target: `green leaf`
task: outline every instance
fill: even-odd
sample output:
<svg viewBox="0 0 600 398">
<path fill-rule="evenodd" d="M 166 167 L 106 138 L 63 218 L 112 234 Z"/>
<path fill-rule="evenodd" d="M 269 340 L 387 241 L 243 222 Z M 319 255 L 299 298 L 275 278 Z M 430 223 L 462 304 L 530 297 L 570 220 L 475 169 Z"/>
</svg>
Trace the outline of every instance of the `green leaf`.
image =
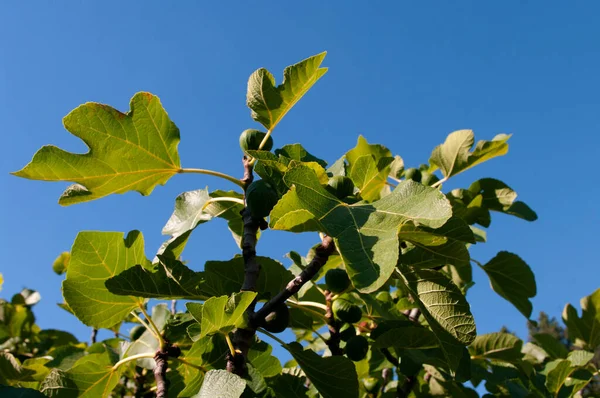
<svg viewBox="0 0 600 398">
<path fill-rule="evenodd" d="M 251 110 L 251 117 L 260 123 L 268 130 L 273 130 L 285 115 L 308 90 L 328 71 L 320 66 L 327 52 L 323 52 L 284 69 L 284 78 L 281 85 L 275 87 L 275 80 L 272 74 L 264 68 L 257 69 L 249 78 L 247 94 L 247 105 Z"/>
<path fill-rule="evenodd" d="M 445 179 L 446 179 L 492 158 L 506 154 L 508 150 L 508 145 L 506 142 L 510 137 L 510 135 L 500 134 L 494 137 L 492 141 L 479 141 L 476 146 L 473 152 L 469 152 L 474 143 L 474 135 L 472 130 L 459 130 L 452 133 L 446 138 L 445 142 L 434 149 L 431 155 L 429 162 L 440 169 Z"/>
<path fill-rule="evenodd" d="M 66 116 L 63 121 L 66 129 L 75 136 L 81 138 L 90 149 L 86 154 L 75 154 L 64 151 L 54 146 L 44 146 L 34 156 L 31 162 L 13 175 L 30 179 L 49 181 L 71 181 L 77 184 L 66 189 L 58 202 L 62 205 L 69 205 L 97 199 L 115 193 L 120 194 L 134 190 L 144 195 L 150 194 L 156 185 L 163 184 L 181 169 L 177 147 L 179 140 L 179 129 L 171 122 L 157 97 L 149 93 L 140 92 L 134 95 L 130 103 L 131 112 L 124 114 L 109 106 L 97 103 L 87 103 L 78 107 Z"/>
<path fill-rule="evenodd" d="M 559 360 L 553 368 L 547 374 L 545 385 L 551 393 L 556 393 L 560 390 L 568 376 L 569 376 L 574 369 L 571 364 L 568 360 Z"/>
<path fill-rule="evenodd" d="M 52 370 L 40 385 L 40 390 L 46 397 L 55 398 L 77 398 L 78 394 L 78 389 L 76 384 L 70 379 L 67 376 L 61 369 L 53 369 Z"/>
<path fill-rule="evenodd" d="M 46 398 L 46 396 L 37 391 L 33 389 L 25 388 L 20 388 L 0 385 L 0 395 L 4 398 Z"/>
<path fill-rule="evenodd" d="M 492 289 L 502 297 L 513 304 L 525 317 L 530 318 L 532 310 L 532 304 L 529 299 L 536 295 L 536 286 L 535 277 L 529 266 L 517 255 L 506 251 L 501 251 L 482 268 L 488 275 Z"/>
<path fill-rule="evenodd" d="M 386 183 L 388 175 L 390 172 L 391 165 L 394 160 L 390 151 L 384 146 L 377 144 L 369 144 L 364 137 L 360 134 L 356 147 L 346 153 L 345 157 L 348 162 L 348 175 L 352 180 L 358 189 L 363 200 L 371 202 L 380 198 L 380 194 Z"/>
<path fill-rule="evenodd" d="M 62 397 L 64 392 L 68 397 L 72 396 L 72 389 L 77 388 L 77 398 L 86 398 L 107 397 L 117 384 L 121 376 L 122 368 L 113 369 L 115 362 L 111 352 L 107 352 L 100 354 L 90 354 L 79 359 L 73 367 L 67 372 L 63 374 L 68 380 L 54 382 L 53 388 L 56 389 L 57 397 Z M 49 388 L 48 383 L 46 388 Z"/>
<path fill-rule="evenodd" d="M 281 148 L 274 151 L 275 155 L 280 155 L 293 160 L 304 162 L 314 162 L 318 164 L 324 168 L 327 166 L 327 162 L 310 154 L 301 144 L 298 143 L 294 144 L 290 144 L 286 145 Z"/>
<path fill-rule="evenodd" d="M 523 219 L 529 221 L 533 221 L 537 220 L 537 214 L 523 202 L 515 201 L 517 194 L 514 190 L 500 180 L 489 178 L 483 178 L 471 184 L 469 190 L 473 196 L 482 195 L 482 205 L 490 210 L 506 213 Z"/>
<path fill-rule="evenodd" d="M 272 348 L 268 343 L 261 341 L 257 341 L 252 344 L 248 353 L 248 360 L 255 370 L 259 372 L 263 378 L 273 377 L 280 374 L 282 370 L 281 364 L 278 358 L 272 355 Z"/>
<path fill-rule="evenodd" d="M 181 397 L 195 396 L 200 389 L 204 379 L 204 372 L 197 368 L 209 369 L 225 368 L 225 354 L 229 349 L 223 336 L 219 334 L 211 336 L 207 336 L 195 342 L 187 353 L 185 353 L 182 359 L 196 366 L 189 366 L 184 363 L 178 367 L 178 371 L 182 376 L 185 387 L 180 394 Z"/>
<path fill-rule="evenodd" d="M 238 376 L 225 370 L 211 370 L 206 373 L 202 386 L 199 393 L 196 397 L 199 398 L 237 398 L 241 396 L 246 386 L 246 382 Z"/>
<path fill-rule="evenodd" d="M 594 357 L 594 353 L 582 350 L 576 350 L 570 352 L 567 359 L 571 362 L 572 366 L 582 367 L 588 364 Z"/>
<path fill-rule="evenodd" d="M 510 362 L 518 362 L 522 356 L 521 352 L 523 343 L 519 338 L 509 333 L 490 333 L 488 334 L 480 335 L 476 337 L 472 344 L 468 347 L 471 355 L 480 358 L 492 359 Z"/>
<path fill-rule="evenodd" d="M 375 340 L 375 342 L 372 347 L 374 349 L 378 349 L 390 347 L 397 349 L 421 349 L 434 348 L 438 346 L 438 341 L 433 333 L 427 329 L 419 326 L 403 326 L 405 327 L 391 329 L 385 332 Z"/>
<path fill-rule="evenodd" d="M 541 364 L 549 357 L 547 353 L 542 348 L 537 345 L 530 342 L 528 342 L 523 345 L 522 352 L 524 355 L 524 360 L 530 362 L 534 364 Z"/>
<path fill-rule="evenodd" d="M 305 378 L 286 373 L 284 373 L 268 380 L 269 387 L 273 390 L 276 397 L 297 398 L 307 398 L 308 389 L 305 386 Z"/>
<path fill-rule="evenodd" d="M 53 270 L 56 274 L 61 275 L 66 272 L 69 262 L 71 257 L 70 252 L 65 251 L 60 254 L 54 261 L 52 267 Z"/>
<path fill-rule="evenodd" d="M 35 381 L 32 377 L 36 371 L 23 367 L 18 359 L 8 352 L 0 352 L 0 384 L 12 384 L 11 381 L 15 382 L 24 381 Z"/>
<path fill-rule="evenodd" d="M 168 257 L 162 255 L 158 255 L 159 261 L 152 269 L 145 268 L 139 265 L 127 269 L 117 275 L 106 280 L 105 285 L 109 292 L 118 295 L 165 299 L 175 299 L 204 300 L 209 297 L 201 291 L 200 285 L 204 282 L 203 272 L 195 272 L 191 270 L 178 260 Z"/>
<path fill-rule="evenodd" d="M 207 261 L 205 265 L 204 277 L 205 281 L 201 286 L 202 291 L 208 296 L 218 296 L 229 295 L 240 291 L 245 277 L 244 270 L 244 261 L 242 256 L 237 256 L 228 261 Z M 289 271 L 279 262 L 267 257 L 257 256 L 256 261 L 261 265 L 261 271 L 257 283 L 258 299 L 263 300 L 267 300 L 273 297 L 286 287 L 288 282 L 294 278 L 294 275 Z"/>
<path fill-rule="evenodd" d="M 162 233 L 165 235 L 172 235 L 171 240 L 176 239 L 193 230 L 199 225 L 211 220 L 215 217 L 219 217 L 227 220 L 229 228 L 239 246 L 243 232 L 243 222 L 240 213 L 244 206 L 238 202 L 228 201 L 214 201 L 206 205 L 209 200 L 220 198 L 231 198 L 239 200 L 243 200 L 243 195 L 233 191 L 224 191 L 218 190 L 209 194 L 208 188 L 185 192 L 176 197 L 175 208 L 173 213 L 163 228 Z"/>
<path fill-rule="evenodd" d="M 534 341 L 553 359 L 567 358 L 568 353 L 568 349 L 562 343 L 549 333 L 537 333 L 532 335 Z"/>
<path fill-rule="evenodd" d="M 121 359 L 140 354 L 153 354 L 160 349 L 160 343 L 154 334 L 150 330 L 146 329 L 138 339 L 126 345 L 122 345 L 122 354 Z M 165 303 L 153 306 L 151 318 L 158 331 L 162 333 L 168 321 L 173 316 Z M 143 358 L 136 361 L 136 365 L 150 370 L 154 369 L 156 365 L 154 358 Z"/>
<path fill-rule="evenodd" d="M 439 342 L 445 357 L 450 372 L 454 372 L 458 368 L 463 352 L 463 348 L 473 342 L 476 336 L 476 329 L 474 320 L 470 310 L 470 306 L 461 292 L 451 281 L 440 272 L 429 270 L 403 270 L 402 274 L 410 292 Z"/>
<path fill-rule="evenodd" d="M 294 358 L 302 369 L 310 381 L 324 398 L 332 398 L 345 397 L 349 398 L 358 397 L 358 382 L 356 369 L 352 361 L 346 357 L 340 356 L 321 357 L 310 349 L 304 350 L 300 344 L 296 343 L 292 343 L 284 346 Z"/>
<path fill-rule="evenodd" d="M 197 307 L 189 305 L 192 303 L 185 304 L 189 311 L 201 324 L 201 337 L 216 333 L 227 333 L 235 328 L 244 325 L 244 314 L 247 308 L 250 306 L 257 294 L 256 292 L 242 292 L 234 293 L 231 297 L 225 296 L 217 297 L 213 297 L 207 300 L 202 307 L 201 315 L 197 313 Z"/>
<path fill-rule="evenodd" d="M 572 305 L 567 304 L 563 312 L 563 319 L 568 328 L 569 338 L 576 341 L 577 345 L 590 350 L 594 350 L 600 343 L 600 287 L 592 294 L 581 299 L 580 304 L 582 309 L 582 313 L 581 317 L 578 316 L 577 311 Z"/>
<path fill-rule="evenodd" d="M 398 260 L 399 246 L 397 231 L 400 225 L 409 221 L 434 228 L 440 227 L 451 217 L 451 205 L 438 190 L 410 181 L 403 182 L 397 186 L 391 194 L 375 202 L 368 204 L 361 203 L 350 205 L 340 201 L 321 186 L 312 170 L 300 166 L 292 169 L 285 174 L 286 184 L 294 187 L 282 198 L 271 212 L 270 228 L 298 232 L 306 230 L 316 230 L 324 233 L 333 238 L 354 286 L 363 293 L 373 292 L 383 285 L 390 277 Z"/>
<path fill-rule="evenodd" d="M 440 265 L 450 264 L 460 267 L 466 267 L 470 266 L 470 256 L 467 248 L 466 243 L 476 243 L 472 232 L 468 225 L 461 219 L 457 217 L 453 217 L 439 229 L 434 229 L 419 227 L 409 224 L 402 225 L 399 231 L 399 239 L 410 242 L 414 246 L 412 249 L 402 253 L 399 260 L 401 264 L 408 265 L 420 268 L 431 268 Z"/>
<path fill-rule="evenodd" d="M 131 310 L 137 307 L 142 301 L 140 297 L 114 295 L 107 290 L 105 283 L 108 279 L 138 264 L 149 268 L 150 262 L 145 258 L 143 235 L 138 231 L 131 231 L 124 240 L 121 232 L 95 232 L 87 231 L 78 233 L 71 251 L 71 259 L 63 286 L 63 294 L 66 302 L 78 319 L 87 325 L 97 328 L 108 328 L 123 320 Z"/>
</svg>

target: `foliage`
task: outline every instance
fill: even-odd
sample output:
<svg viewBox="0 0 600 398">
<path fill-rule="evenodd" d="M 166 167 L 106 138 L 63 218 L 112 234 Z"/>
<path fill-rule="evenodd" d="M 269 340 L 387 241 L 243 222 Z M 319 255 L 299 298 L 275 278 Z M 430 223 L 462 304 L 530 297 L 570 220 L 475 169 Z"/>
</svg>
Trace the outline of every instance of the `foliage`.
<svg viewBox="0 0 600 398">
<path fill-rule="evenodd" d="M 285 69 L 283 82 L 277 86 L 272 74 L 262 67 L 250 76 L 246 101 L 252 115 L 267 131 L 241 143 L 245 166 L 241 180 L 214 170 L 181 167 L 177 149 L 181 135 L 155 95 L 135 93 L 128 114 L 97 103 L 83 104 L 64 118 L 65 128 L 89 146 L 87 154 L 73 154 L 51 146 L 42 147 L 17 176 L 33 179 L 72 182 L 58 202 L 65 206 L 134 190 L 145 196 L 177 174 L 196 173 L 221 177 L 237 185 L 238 190 L 226 192 L 201 189 L 177 196 L 174 212 L 162 231 L 170 236 L 151 260 L 146 257 L 143 236 L 138 230 L 127 233 L 80 231 L 70 252 L 61 254 L 52 265 L 57 274 L 67 273 L 63 284 L 64 308 L 93 329 L 91 344 L 82 343 L 66 332 L 38 328 L 31 309 L 40 296 L 29 289 L 0 304 L 0 380 L 3 396 L 97 397 L 112 396 L 233 397 L 331 397 L 478 396 L 463 383 L 485 384 L 489 396 L 573 396 L 598 374 L 597 359 L 591 360 L 600 342 L 600 289 L 582 301 L 582 315 L 568 304 L 563 315 L 571 341 L 568 348 L 552 334 L 538 332 L 528 344 L 509 333 L 478 334 L 466 295 L 472 284 L 472 263 L 482 268 L 488 276 L 492 289 L 529 319 L 536 290 L 535 277 L 524 259 L 504 250 L 484 263 L 470 257 L 469 247 L 484 243 L 493 211 L 532 221 L 538 217 L 506 183 L 489 177 L 474 182 L 467 188 L 443 192 L 443 184 L 451 177 L 508 152 L 507 134 L 475 144 L 472 130 L 455 131 L 433 150 L 429 163 L 406 169 L 402 158 L 383 145 L 370 143 L 363 137 L 331 165 L 308 152 L 301 144 L 287 144 L 271 151 L 272 133 L 286 115 L 326 72 L 323 52 Z M 207 261 L 202 271 L 192 270 L 179 259 L 193 230 L 216 217 L 224 218 L 243 254 L 228 261 Z M 290 251 L 291 266 L 256 254 L 259 231 L 269 228 L 297 233 L 317 232 L 321 242 L 309 249 L 306 257 Z M 282 365 L 259 335 L 271 336 L 294 358 Z M 335 268 L 349 277 L 329 292 L 323 276 Z M 151 300 L 186 300 L 185 311 L 178 311 Z M 252 200 L 247 202 L 244 195 L 257 174 L 269 190 L 251 188 Z M 273 334 L 286 326 L 294 332 L 297 341 L 285 342 Z M 112 329 L 116 337 L 96 343 L 98 328 Z M 139 325 L 131 339 L 118 332 Z M 285 315 L 277 325 L 271 324 L 274 314 Z"/>
</svg>

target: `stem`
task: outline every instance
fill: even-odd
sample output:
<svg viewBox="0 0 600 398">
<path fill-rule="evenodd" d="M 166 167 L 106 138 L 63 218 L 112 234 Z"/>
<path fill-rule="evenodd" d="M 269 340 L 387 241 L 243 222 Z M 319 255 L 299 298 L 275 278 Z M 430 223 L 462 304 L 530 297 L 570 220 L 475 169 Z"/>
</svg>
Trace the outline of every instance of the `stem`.
<svg viewBox="0 0 600 398">
<path fill-rule="evenodd" d="M 306 306 L 313 307 L 321 309 L 325 311 L 327 311 L 327 305 L 316 302 L 308 301 L 297 301 L 289 299 L 288 298 L 288 303 L 292 303 L 296 305 L 297 306 Z"/>
<path fill-rule="evenodd" d="M 94 328 L 93 327 L 90 339 L 91 343 L 92 344 L 96 343 L 97 337 L 98 329 Z"/>
<path fill-rule="evenodd" d="M 238 198 L 230 197 L 219 197 L 215 198 L 212 198 L 207 201 L 203 206 L 201 210 L 204 211 L 210 204 L 214 202 L 224 201 L 235 202 L 244 205 L 244 200 Z"/>
<path fill-rule="evenodd" d="M 143 304 L 142 306 L 140 303 L 139 307 L 152 329 L 155 333 L 155 335 L 159 341 L 161 350 L 165 348 L 166 344 L 164 338 L 163 338 L 159 329 L 153 321 L 146 311 Z"/>
<path fill-rule="evenodd" d="M 213 176 L 225 179 L 243 188 L 244 188 L 243 183 L 239 180 L 229 175 L 219 172 L 211 170 L 206 169 L 188 168 L 183 168 L 178 171 L 180 173 L 191 173 L 204 174 Z"/>
<path fill-rule="evenodd" d="M 290 300 L 288 300 L 287 303 L 292 307 L 300 308 L 304 311 L 307 311 L 317 316 L 318 316 L 324 320 L 325 320 L 325 318 L 324 314 L 321 313 L 313 310 L 310 308 L 303 307 L 295 302 Z"/>
<path fill-rule="evenodd" d="M 284 342 L 283 341 L 273 334 L 262 328 L 258 328 L 257 330 L 262 333 L 268 336 L 279 343 L 283 346 L 285 347 L 288 344 Z"/>
<path fill-rule="evenodd" d="M 155 353 L 154 358 L 156 362 L 156 365 L 154 369 L 154 374 L 157 388 L 156 393 L 156 398 L 167 398 L 168 381 L 166 377 L 166 373 L 168 368 L 168 356 L 167 352 L 160 350 Z"/>
<path fill-rule="evenodd" d="M 258 148 L 258 150 L 261 150 L 264 146 L 271 135 L 273 130 L 269 129 L 260 144 Z M 252 158 L 250 161 L 253 166 L 256 161 L 256 159 Z"/>
<path fill-rule="evenodd" d="M 327 343 L 327 341 L 322 334 L 320 334 L 317 330 L 313 330 L 314 333 L 322 340 L 323 340 L 323 342 Z"/>
<path fill-rule="evenodd" d="M 140 354 L 134 355 L 124 358 L 119 361 L 113 366 L 113 370 L 117 370 L 118 367 L 125 363 L 139 359 L 148 358 L 152 358 L 156 355 L 148 353 L 143 353 L 145 354 Z"/>
<path fill-rule="evenodd" d="M 230 337 L 228 333 L 226 335 L 225 333 L 225 338 L 230 351 L 231 355 L 234 356 L 236 355 L 236 351 L 234 347 Z"/>
<path fill-rule="evenodd" d="M 430 186 L 433 188 L 436 188 L 440 186 L 449 179 L 446 177 L 443 178 Z"/>
<path fill-rule="evenodd" d="M 472 258 L 471 257 L 471 261 L 478 265 L 479 267 L 484 268 L 484 265 L 480 262 Z"/>
<path fill-rule="evenodd" d="M 155 330 L 148 325 L 142 318 L 133 311 L 131 311 L 131 315 L 135 317 L 142 325 L 154 335 L 156 339 L 160 341 L 159 333 L 158 335 Z"/>
<path fill-rule="evenodd" d="M 209 370 L 201 366 L 197 365 L 191 363 L 186 360 L 179 358 L 170 357 L 169 359 L 174 360 L 185 365 L 199 370 L 205 373 Z"/>
</svg>

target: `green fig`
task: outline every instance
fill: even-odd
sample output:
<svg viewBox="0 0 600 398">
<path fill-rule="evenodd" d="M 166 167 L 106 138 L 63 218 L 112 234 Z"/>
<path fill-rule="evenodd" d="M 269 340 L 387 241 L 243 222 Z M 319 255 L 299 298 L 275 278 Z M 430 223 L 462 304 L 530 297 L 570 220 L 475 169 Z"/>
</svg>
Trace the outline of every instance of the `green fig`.
<svg viewBox="0 0 600 398">
<path fill-rule="evenodd" d="M 335 269 L 331 269 L 326 273 L 325 277 L 325 281 L 327 285 L 327 289 L 334 293 L 340 293 L 346 290 L 350 285 L 350 280 L 346 271 L 342 269 L 337 268 Z"/>
<path fill-rule="evenodd" d="M 279 199 L 278 195 L 274 188 L 267 182 L 263 180 L 257 180 L 250 184 L 246 190 L 246 204 L 253 218 L 263 218 L 267 217 Z"/>
<path fill-rule="evenodd" d="M 249 150 L 258 150 L 260 144 L 266 135 L 266 133 L 258 130 L 252 129 L 248 129 L 242 132 L 239 139 L 240 147 L 244 153 Z M 270 135 L 262 149 L 263 150 L 268 151 L 272 149 L 273 145 L 273 140 Z"/>
<path fill-rule="evenodd" d="M 265 321 L 264 328 L 268 331 L 274 333 L 278 333 L 282 332 L 287 328 L 289 324 L 290 316 L 288 307 L 284 304 L 279 306 L 272 312 L 265 317 Z"/>
<path fill-rule="evenodd" d="M 358 335 L 353 337 L 346 343 L 345 350 L 346 356 L 350 359 L 355 362 L 360 361 L 366 357 L 369 347 L 368 341 L 363 335 Z"/>
</svg>

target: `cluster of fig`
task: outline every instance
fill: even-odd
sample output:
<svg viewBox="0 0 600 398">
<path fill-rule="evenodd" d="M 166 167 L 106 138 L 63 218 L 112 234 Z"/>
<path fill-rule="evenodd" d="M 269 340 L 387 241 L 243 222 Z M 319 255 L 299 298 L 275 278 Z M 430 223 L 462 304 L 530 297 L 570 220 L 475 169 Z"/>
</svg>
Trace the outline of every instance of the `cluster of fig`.
<svg viewBox="0 0 600 398">
<path fill-rule="evenodd" d="M 325 276 L 325 280 L 328 290 L 335 294 L 331 307 L 335 319 L 343 325 L 339 328 L 340 339 L 345 342 L 344 351 L 346 356 L 353 361 L 360 361 L 365 358 L 368 352 L 369 346 L 368 339 L 364 336 L 356 333 L 356 329 L 354 324 L 360 321 L 362 317 L 362 310 L 355 302 L 351 295 L 345 292 L 352 285 L 348 276 L 345 270 L 337 268 L 328 271 Z"/>
<path fill-rule="evenodd" d="M 403 175 L 406 180 L 412 180 L 420 183 L 424 185 L 430 186 L 434 184 L 439 181 L 439 178 L 434 174 L 428 171 L 429 170 L 429 166 L 425 164 L 421 164 L 418 168 L 411 168 L 405 169 Z"/>
</svg>

